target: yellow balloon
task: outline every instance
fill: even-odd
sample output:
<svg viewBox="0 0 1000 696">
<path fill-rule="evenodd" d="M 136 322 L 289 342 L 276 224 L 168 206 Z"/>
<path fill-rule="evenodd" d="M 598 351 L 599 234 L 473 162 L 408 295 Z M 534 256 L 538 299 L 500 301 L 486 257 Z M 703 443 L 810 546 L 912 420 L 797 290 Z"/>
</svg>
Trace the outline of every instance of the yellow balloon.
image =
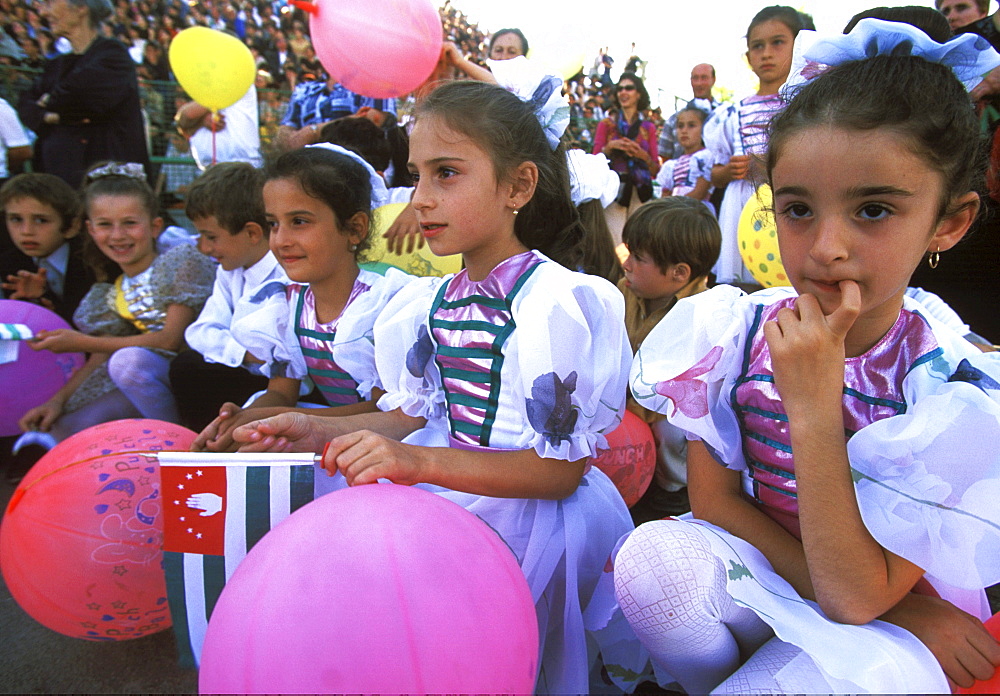
<svg viewBox="0 0 1000 696">
<path fill-rule="evenodd" d="M 174 37 L 170 44 L 168 55 L 171 69 L 184 90 L 199 104 L 214 111 L 230 106 L 243 97 L 255 80 L 256 70 L 253 57 L 248 47 L 235 37 L 206 27 L 197 26 L 183 30 Z"/>
<path fill-rule="evenodd" d="M 411 274 L 419 276 L 434 276 L 441 277 L 450 273 L 457 273 L 462 267 L 461 255 L 439 256 L 434 255 L 426 244 L 422 247 L 411 252 L 398 255 L 389 251 L 383 235 L 407 204 L 403 203 L 394 203 L 381 206 L 374 211 L 374 220 L 370 237 L 371 243 L 369 249 L 364 252 L 362 266 L 377 272 L 384 269 L 385 265 L 392 266 Z"/>
<path fill-rule="evenodd" d="M 765 287 L 790 286 L 786 272 L 781 262 L 775 222 L 772 207 L 772 195 L 770 187 L 765 184 L 758 188 L 756 194 L 749 199 L 740 216 L 738 226 L 738 243 L 741 256 L 744 263 L 758 283 Z"/>
</svg>

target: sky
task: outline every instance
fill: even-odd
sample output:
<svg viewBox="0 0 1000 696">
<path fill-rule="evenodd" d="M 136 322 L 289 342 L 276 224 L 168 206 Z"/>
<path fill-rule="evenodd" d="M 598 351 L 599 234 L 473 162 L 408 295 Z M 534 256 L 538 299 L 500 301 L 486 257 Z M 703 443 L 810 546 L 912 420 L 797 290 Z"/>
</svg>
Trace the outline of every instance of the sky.
<svg viewBox="0 0 1000 696">
<path fill-rule="evenodd" d="M 615 61 L 611 76 L 617 77 L 631 54 L 631 44 L 635 41 L 637 55 L 647 61 L 645 82 L 654 106 L 659 104 L 665 112 L 672 113 L 676 97 L 691 99 L 690 68 L 703 61 L 714 64 L 717 75 L 716 87 L 727 87 L 738 97 L 753 93 L 757 81 L 744 60 L 746 28 L 755 13 L 760 9 L 779 0 L 763 0 L 757 3 L 740 0 L 659 0 L 648 2 L 613 0 L 452 0 L 452 5 L 487 32 L 511 26 L 520 28 L 529 39 L 532 60 L 540 60 L 556 72 L 583 56 L 588 70 L 603 45 Z M 809 0 L 800 3 L 790 2 L 791 6 L 812 15 L 819 32 L 839 33 L 855 13 L 876 6 L 933 5 L 933 0 Z M 992 2 L 990 12 L 997 10 L 997 2 Z"/>
</svg>

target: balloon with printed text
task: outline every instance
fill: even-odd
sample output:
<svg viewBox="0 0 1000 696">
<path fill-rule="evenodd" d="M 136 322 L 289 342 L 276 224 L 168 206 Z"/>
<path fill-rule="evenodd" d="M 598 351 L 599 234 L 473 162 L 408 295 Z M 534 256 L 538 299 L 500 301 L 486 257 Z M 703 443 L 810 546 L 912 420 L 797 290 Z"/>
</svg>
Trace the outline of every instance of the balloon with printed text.
<svg viewBox="0 0 1000 696">
<path fill-rule="evenodd" d="M 628 507 L 632 507 L 646 491 L 652 479 L 656 461 L 656 447 L 651 428 L 631 411 L 625 411 L 622 421 L 616 429 L 607 435 L 608 449 L 600 450 L 596 456 L 590 459 L 590 464 L 600 469 L 612 480 Z"/>
<path fill-rule="evenodd" d="M 139 638 L 171 627 L 162 560 L 163 522 L 159 467 L 155 452 L 169 450 L 187 451 L 196 435 L 184 427 L 160 421 L 137 419 L 105 423 L 83 430 L 58 444 L 38 461 L 19 484 L 7 507 L 0 530 L 0 570 L 13 598 L 26 613 L 48 628 L 67 636 L 96 641 L 115 641 Z"/>
</svg>

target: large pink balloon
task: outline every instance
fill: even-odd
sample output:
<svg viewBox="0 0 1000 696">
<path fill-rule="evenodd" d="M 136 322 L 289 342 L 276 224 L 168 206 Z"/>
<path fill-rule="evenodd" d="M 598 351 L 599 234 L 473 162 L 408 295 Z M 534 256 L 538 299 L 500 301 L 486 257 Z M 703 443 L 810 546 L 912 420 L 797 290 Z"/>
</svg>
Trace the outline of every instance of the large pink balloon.
<svg viewBox="0 0 1000 696">
<path fill-rule="evenodd" d="M 34 465 L 14 492 L 0 527 L 0 569 L 11 594 L 23 610 L 40 623 L 64 635 L 91 640 L 123 640 L 147 635 L 171 627 L 162 562 L 163 519 L 161 509 L 159 464 L 154 456 L 137 452 L 188 449 L 196 434 L 180 426 L 154 420 L 124 420 L 97 425 L 74 435 L 59 444 Z"/>
<path fill-rule="evenodd" d="M 413 91 L 430 76 L 439 58 L 442 44 L 442 25 L 436 6 L 429 0 L 319 0 L 310 20 L 310 34 L 319 59 L 331 76 L 355 93 L 376 98 L 398 97 Z"/>
<path fill-rule="evenodd" d="M 3 395 L 0 399 L 0 436 L 19 434 L 18 420 L 29 410 L 47 401 L 63 386 L 75 370 L 84 365 L 83 353 L 69 353 L 57 354 L 50 351 L 34 351 L 23 341 L 19 341 L 18 356 L 15 362 L 0 365 L 0 383 L 3 389 Z M 0 323 L 26 324 L 36 335 L 39 331 L 71 328 L 64 320 L 53 312 L 33 303 L 11 300 L 0 300 Z"/>
<path fill-rule="evenodd" d="M 532 597 L 514 556 L 496 533 L 476 517 L 450 501 L 422 490 L 387 483 L 340 490 L 306 505 L 268 533 L 246 557 L 223 590 L 210 620 L 203 649 L 199 686 L 202 693 L 531 693 L 534 689 L 538 656 L 538 628 Z"/>
<path fill-rule="evenodd" d="M 650 427 L 631 411 L 626 411 L 619 426 L 607 436 L 609 449 L 600 451 L 596 457 L 591 458 L 590 463 L 600 469 L 612 480 L 628 507 L 637 503 L 647 489 L 653 477 L 656 460 L 656 446 Z"/>
</svg>

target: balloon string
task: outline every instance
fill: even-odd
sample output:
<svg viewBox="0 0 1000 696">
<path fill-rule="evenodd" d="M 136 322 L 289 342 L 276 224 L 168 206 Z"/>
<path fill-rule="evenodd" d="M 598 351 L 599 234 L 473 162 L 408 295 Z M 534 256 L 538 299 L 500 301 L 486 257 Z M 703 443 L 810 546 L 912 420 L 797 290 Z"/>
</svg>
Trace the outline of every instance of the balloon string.
<svg viewBox="0 0 1000 696">
<path fill-rule="evenodd" d="M 156 457 L 159 452 L 185 452 L 188 450 L 140 450 L 138 451 L 127 451 L 115 452 L 98 455 L 81 460 L 75 461 L 48 472 L 24 487 L 19 487 L 12 496 L 6 509 L 6 514 L 10 514 L 19 503 L 29 489 L 49 477 L 60 472 L 75 466 L 114 456 L 118 456 L 139 455 Z"/>
<path fill-rule="evenodd" d="M 211 114 L 211 119 L 212 149 L 212 153 L 211 164 L 215 166 L 217 157 L 216 152 L 216 122 L 217 112 L 213 110 Z"/>
</svg>

